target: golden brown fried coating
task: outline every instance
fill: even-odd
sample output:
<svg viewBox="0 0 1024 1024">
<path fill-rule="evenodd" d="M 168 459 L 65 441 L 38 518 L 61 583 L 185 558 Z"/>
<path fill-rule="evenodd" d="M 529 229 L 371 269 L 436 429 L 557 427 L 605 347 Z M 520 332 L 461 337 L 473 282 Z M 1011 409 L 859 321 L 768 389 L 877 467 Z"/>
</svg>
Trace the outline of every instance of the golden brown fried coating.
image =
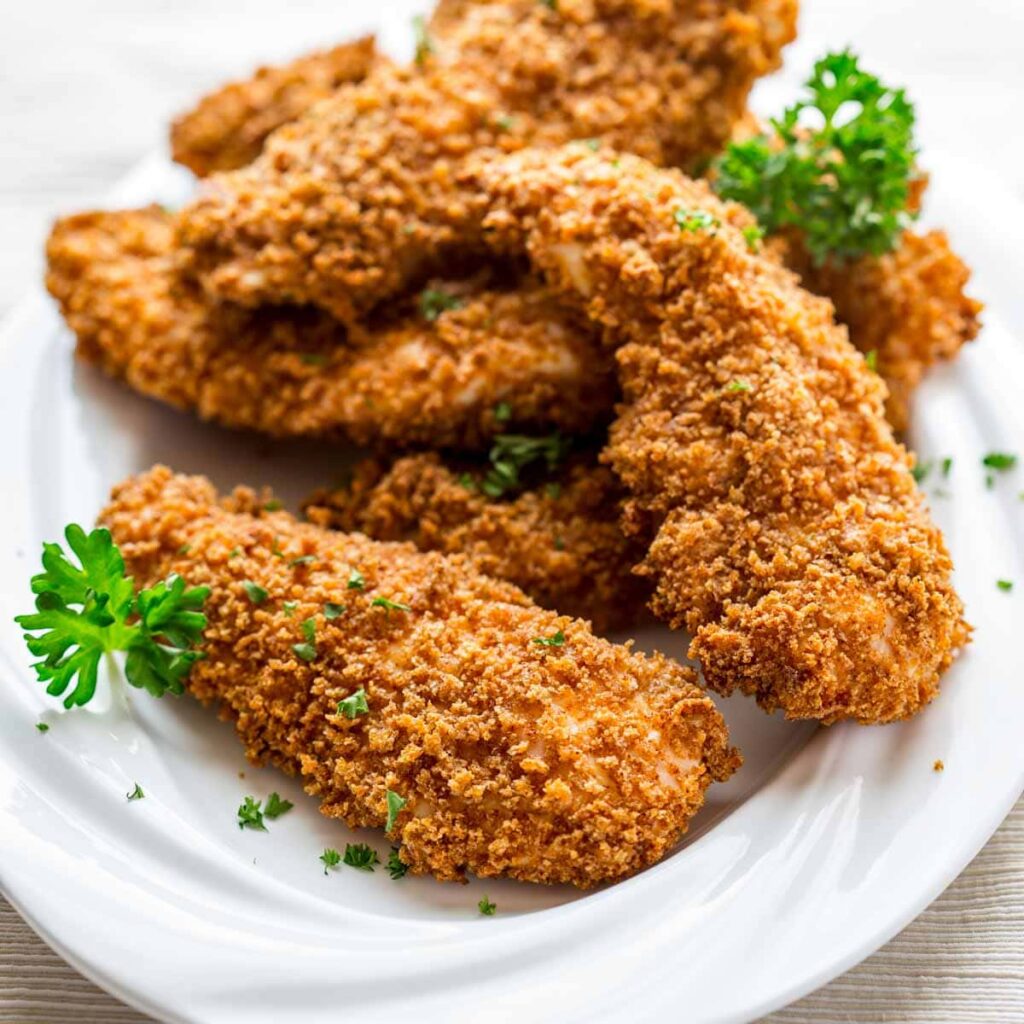
<svg viewBox="0 0 1024 1024">
<path fill-rule="evenodd" d="M 368 460 L 360 465 L 350 487 L 316 493 L 303 509 L 310 520 L 325 527 L 363 533 L 380 541 L 410 540 L 420 550 L 467 555 L 481 573 L 515 583 L 540 605 L 591 622 L 598 633 L 629 626 L 640 617 L 650 588 L 631 572 L 645 554 L 644 542 L 624 534 L 618 524 L 622 491 L 611 471 L 582 456 L 557 471 L 555 483 L 531 489 L 505 499 L 492 499 L 480 491 L 477 473 L 464 483 L 461 474 L 445 466 L 436 452 L 400 458 L 390 465 Z"/>
<path fill-rule="evenodd" d="M 327 316 L 311 309 L 248 310 L 211 303 L 195 289 L 181 284 L 173 267 L 173 218 L 156 208 L 143 210 L 79 215 L 57 222 L 48 244 L 48 285 L 78 339 L 78 355 L 147 395 L 230 427 L 249 428 L 276 436 L 343 436 L 362 444 L 413 443 L 474 447 L 509 429 L 585 431 L 609 413 L 616 393 L 610 357 L 601 354 L 589 328 L 558 308 L 544 287 L 527 282 L 512 289 L 487 288 L 464 282 L 444 284 L 446 292 L 463 303 L 429 322 L 419 311 L 399 306 L 395 320 L 349 333 Z M 509 419 L 501 421 L 494 415 L 498 402 L 508 405 Z"/>
<path fill-rule="evenodd" d="M 555 8 L 534 0 L 448 4 L 438 15 L 436 43 L 416 68 L 382 67 L 272 135 L 259 158 L 246 168 L 211 178 L 179 220 L 184 263 L 209 292 L 240 303 L 312 302 L 347 322 L 444 262 L 450 248 L 483 250 L 483 238 L 471 234 L 467 214 L 476 196 L 458 187 L 457 177 L 468 156 L 515 150 L 526 144 L 556 144 L 591 135 L 664 164 L 686 164 L 720 148 L 745 110 L 746 97 L 755 79 L 778 65 L 781 47 L 794 35 L 796 0 L 563 0 Z"/>
<path fill-rule="evenodd" d="M 632 497 L 626 512 L 660 525 L 643 567 L 657 585 L 652 607 L 665 621 L 694 633 L 691 655 L 701 660 L 707 683 L 724 693 L 738 688 L 792 717 L 886 722 L 915 713 L 937 693 L 940 675 L 968 636 L 942 536 L 930 521 L 910 471 L 910 459 L 883 418 L 884 387 L 833 320 L 832 306 L 800 288 L 796 277 L 749 247 L 740 229 L 752 222 L 746 210 L 718 200 L 706 185 L 632 157 L 594 154 L 578 144 L 555 152 L 533 150 L 481 166 L 476 177 L 489 194 L 492 243 L 521 253 L 604 328 L 615 345 L 624 400 L 605 455 Z"/>
<path fill-rule="evenodd" d="M 252 492 L 221 503 L 209 482 L 158 467 L 117 487 L 102 517 L 124 555 L 128 569 L 143 586 L 176 571 L 193 585 L 210 587 L 203 659 L 193 667 L 187 686 L 203 702 L 219 702 L 224 716 L 233 720 L 251 758 L 301 775 L 307 792 L 320 798 L 322 812 L 356 827 L 385 825 L 389 790 L 406 801 L 391 833 L 411 871 L 453 881 L 466 873 L 586 887 L 630 874 L 664 856 L 701 805 L 709 782 L 728 777 L 738 763 L 720 715 L 687 669 L 659 656 L 645 657 L 592 636 L 586 624 L 536 607 L 515 587 L 478 574 L 466 560 L 417 552 L 411 545 L 385 544 L 300 523 L 284 512 L 252 514 Z M 370 711 L 348 719 L 337 702 L 363 689 Z M 247 596 L 246 581 L 266 590 L 264 601 Z M 361 590 L 347 586 L 353 568 L 365 579 Z M 534 643 L 561 633 L 561 647 Z M 380 599 L 403 605 L 407 610 L 379 606 Z M 296 602 L 290 615 L 282 602 Z"/>
<path fill-rule="evenodd" d="M 200 176 L 245 166 L 258 156 L 268 135 L 282 124 L 289 123 L 321 100 L 334 94 L 342 85 L 362 81 L 373 66 L 385 59 L 376 54 L 374 38 L 370 36 L 329 49 L 305 55 L 285 65 L 260 67 L 251 78 L 231 83 L 204 97 L 195 108 L 175 119 L 171 131 L 172 158 Z"/>
<path fill-rule="evenodd" d="M 787 264 L 801 275 L 804 286 L 834 302 L 838 319 L 849 327 L 851 340 L 864 353 L 874 352 L 878 370 L 889 389 L 885 413 L 896 431 L 903 433 L 909 425 L 911 395 L 928 369 L 936 363 L 954 358 L 963 344 L 977 337 L 982 304 L 964 293 L 971 272 L 950 247 L 946 234 L 938 230 L 921 234 L 907 230 L 894 251 L 879 257 L 866 256 L 851 264 L 815 266 L 797 245 L 788 247 Z"/>
</svg>

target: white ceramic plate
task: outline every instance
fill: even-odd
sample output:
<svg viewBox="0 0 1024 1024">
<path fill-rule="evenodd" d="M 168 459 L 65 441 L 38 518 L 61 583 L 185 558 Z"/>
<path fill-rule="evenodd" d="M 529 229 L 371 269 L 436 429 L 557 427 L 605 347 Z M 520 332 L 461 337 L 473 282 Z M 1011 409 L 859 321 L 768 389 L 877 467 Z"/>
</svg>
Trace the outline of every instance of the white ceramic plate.
<svg viewBox="0 0 1024 1024">
<path fill-rule="evenodd" d="M 880 729 L 841 726 L 824 731 L 765 717 L 741 697 L 722 704 L 747 765 L 730 784 L 711 788 L 709 804 L 677 852 L 641 875 L 590 895 L 508 883 L 455 886 L 346 869 L 324 877 L 317 855 L 354 837 L 323 818 L 290 779 L 246 766 L 230 729 L 188 699 L 156 701 L 133 691 L 129 718 L 84 709 L 65 714 L 34 679 L 13 615 L 30 609 L 29 583 L 43 539 L 58 539 L 67 521 L 91 522 L 113 482 L 156 461 L 211 476 L 218 485 L 271 483 L 290 502 L 334 476 L 351 453 L 222 432 L 142 399 L 71 362 L 71 339 L 42 294 L 24 304 L 0 337 L 0 659 L 0 882 L 6 895 L 57 950 L 98 983 L 162 1020 L 207 1022 L 334 1021 L 500 1022 L 749 1021 L 803 994 L 862 959 L 907 923 L 955 877 L 999 824 L 1024 786 L 1024 690 L 1017 636 L 1024 583 L 1022 478 L 1011 472 L 986 489 L 980 458 L 986 450 L 1022 450 L 1024 354 L 1011 332 L 1024 330 L 1019 251 L 1024 212 L 1008 195 L 932 153 L 929 165 L 940 170 L 928 207 L 978 269 L 974 289 L 991 303 L 984 337 L 951 368 L 934 375 L 920 397 L 915 442 L 925 457 L 953 456 L 955 466 L 932 505 L 957 558 L 957 583 L 977 629 L 975 643 L 946 678 L 943 697 L 912 722 Z M 189 188 L 186 177 L 154 157 L 111 198 L 110 205 L 181 201 Z M 297 804 L 265 834 L 238 831 L 234 812 L 244 795 L 265 796 L 275 789 Z M 640 639 L 681 655 L 685 639 L 653 628 Z M 499 907 L 496 917 L 480 917 L 475 904 L 486 893 Z M 997 590 L 997 577 L 1017 580 L 1015 593 Z M 147 799 L 125 801 L 137 781 Z M 387 854 L 382 836 L 359 835 Z"/>
</svg>

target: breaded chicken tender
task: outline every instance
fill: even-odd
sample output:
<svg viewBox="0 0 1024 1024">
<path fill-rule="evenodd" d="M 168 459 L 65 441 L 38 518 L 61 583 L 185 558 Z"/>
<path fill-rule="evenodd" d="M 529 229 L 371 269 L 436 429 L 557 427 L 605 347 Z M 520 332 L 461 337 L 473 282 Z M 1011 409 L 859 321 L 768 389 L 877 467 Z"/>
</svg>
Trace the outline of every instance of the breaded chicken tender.
<svg viewBox="0 0 1024 1024">
<path fill-rule="evenodd" d="M 516 587 L 478 574 L 467 561 L 298 523 L 285 512 L 255 513 L 255 495 L 244 492 L 222 503 L 209 482 L 158 467 L 117 487 L 102 517 L 140 586 L 174 573 L 210 590 L 203 658 L 192 667 L 188 689 L 234 722 L 250 758 L 298 774 L 325 814 L 357 827 L 384 827 L 389 816 L 389 792 L 401 803 L 390 832 L 411 872 L 452 881 L 473 874 L 585 887 L 623 877 L 656 861 L 671 848 L 701 805 L 710 781 L 726 779 L 739 763 L 720 715 L 688 669 L 659 656 L 645 657 L 592 636 L 585 623 L 538 608 Z M 364 694 L 366 711 L 351 701 L 351 718 L 338 702 Z"/>
<path fill-rule="evenodd" d="M 624 398 L 605 455 L 630 495 L 625 519 L 654 520 L 657 530 L 643 567 L 656 586 L 652 609 L 671 625 L 694 633 L 690 655 L 700 660 L 707 682 L 722 693 L 739 689 L 794 718 L 886 722 L 912 715 L 937 694 L 940 676 L 968 636 L 943 539 L 929 518 L 910 471 L 910 459 L 883 418 L 884 386 L 834 322 L 832 306 L 800 288 L 795 276 L 751 248 L 741 230 L 752 222 L 745 209 L 719 201 L 706 185 L 632 157 L 595 153 L 578 144 L 555 152 L 535 150 L 481 165 L 474 179 L 488 194 L 491 244 L 529 255 L 534 267 L 601 326 L 615 346 Z"/>
<path fill-rule="evenodd" d="M 209 179 L 179 221 L 184 264 L 209 293 L 246 305 L 287 302 L 314 303 L 347 323 L 444 263 L 451 248 L 484 250 L 484 239 L 467 233 L 474 195 L 458 187 L 457 178 L 468 157 L 516 150 L 528 143 L 551 145 L 591 136 L 662 163 L 686 165 L 719 149 L 745 111 L 746 98 L 755 78 L 777 67 L 781 48 L 795 33 L 796 0 L 562 0 L 556 7 L 532 0 L 448 4 L 439 14 L 437 40 L 422 48 L 416 67 L 382 67 L 270 136 L 261 155 L 248 167 Z"/>
<path fill-rule="evenodd" d="M 788 247 L 787 262 L 802 278 L 803 284 L 812 291 L 832 299 L 838 319 L 848 326 L 852 342 L 864 353 L 875 353 L 876 366 L 887 386 L 886 414 L 894 429 L 901 434 L 909 428 L 911 396 L 928 369 L 939 362 L 953 359 L 963 345 L 978 336 L 982 304 L 965 293 L 971 272 L 951 248 L 944 232 L 932 231 L 922 234 L 907 230 L 894 251 L 878 257 L 866 256 L 848 265 L 825 264 L 816 267 L 797 246 Z"/>
<path fill-rule="evenodd" d="M 311 53 L 285 65 L 260 67 L 251 78 L 231 83 L 203 98 L 195 108 L 174 121 L 171 131 L 172 158 L 200 176 L 245 166 L 258 156 L 268 135 L 283 124 L 290 122 L 311 108 L 316 102 L 334 94 L 342 85 L 362 81 L 374 65 L 385 60 L 376 53 L 373 37 L 366 37 L 328 50 Z"/>
<path fill-rule="evenodd" d="M 608 415 L 617 394 L 609 355 L 602 355 L 590 328 L 559 308 L 546 289 L 530 281 L 499 290 L 468 282 L 434 283 L 432 294 L 443 299 L 433 322 L 413 305 L 399 303 L 395 316 L 375 326 L 348 332 L 327 316 L 311 309 L 288 308 L 254 311 L 213 304 L 193 288 L 181 283 L 174 269 L 172 216 L 155 207 L 137 211 L 80 214 L 57 222 L 49 240 L 47 284 L 78 340 L 77 355 L 142 393 L 229 427 L 248 428 L 279 437 L 344 437 L 366 445 L 426 443 L 471 448 L 510 428 L 583 432 Z M 495 416 L 499 404 L 506 406 L 507 420 Z"/>
<path fill-rule="evenodd" d="M 307 501 L 304 511 L 311 521 L 329 528 L 360 532 L 380 541 L 410 540 L 420 550 L 467 555 L 480 572 L 516 584 L 540 605 L 590 622 L 598 632 L 628 627 L 640 617 L 650 588 L 631 572 L 646 552 L 642 541 L 625 535 L 618 525 L 622 490 L 611 471 L 582 456 L 559 470 L 555 481 L 504 499 L 487 497 L 479 485 L 480 471 L 461 473 L 445 466 L 436 452 L 402 457 L 390 465 L 372 460 L 359 464 L 350 487 L 318 492 Z"/>
</svg>

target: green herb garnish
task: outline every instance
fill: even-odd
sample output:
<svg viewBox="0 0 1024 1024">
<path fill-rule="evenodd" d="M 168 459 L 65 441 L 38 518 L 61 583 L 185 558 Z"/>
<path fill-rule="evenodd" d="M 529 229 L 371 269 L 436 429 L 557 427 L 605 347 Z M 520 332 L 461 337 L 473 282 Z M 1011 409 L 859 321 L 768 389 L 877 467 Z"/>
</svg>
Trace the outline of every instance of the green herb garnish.
<svg viewBox="0 0 1024 1024">
<path fill-rule="evenodd" d="M 1004 579 L 998 579 L 996 585 L 1001 591 L 1008 592 L 1012 591 L 1013 587 L 1013 581 Z"/>
<path fill-rule="evenodd" d="M 354 719 L 359 715 L 369 713 L 369 708 L 366 691 L 361 687 L 347 697 L 339 701 L 337 705 L 337 713 L 349 719 Z"/>
<path fill-rule="evenodd" d="M 877 350 L 873 349 L 867 352 L 864 357 L 867 368 L 871 371 L 877 373 L 878 371 L 878 355 Z"/>
<path fill-rule="evenodd" d="M 371 847 L 366 844 L 347 844 L 343 858 L 345 864 L 360 870 L 372 872 L 375 865 L 380 863 L 377 852 Z"/>
<path fill-rule="evenodd" d="M 878 78 L 861 69 L 856 56 L 848 50 L 829 54 L 817 62 L 806 86 L 809 94 L 770 122 L 771 131 L 745 141 L 731 143 L 715 163 L 714 186 L 719 195 L 745 204 L 769 234 L 793 227 L 799 231 L 810 256 L 817 265 L 830 258 L 845 262 L 866 254 L 879 255 L 892 250 L 914 216 L 908 209 L 916 155 L 913 135 L 915 114 L 903 90 L 884 86 Z"/>
<path fill-rule="evenodd" d="M 248 828 L 254 830 L 267 831 L 264 821 L 264 815 L 261 809 L 261 802 L 250 796 L 246 796 L 236 812 L 239 829 Z"/>
<path fill-rule="evenodd" d="M 549 637 L 534 638 L 532 642 L 538 646 L 553 647 L 560 647 L 564 645 L 566 640 L 563 630 L 559 630 Z"/>
<path fill-rule="evenodd" d="M 139 783 L 135 783 L 133 790 L 126 794 L 126 799 L 130 802 L 142 799 L 146 796 Z"/>
<path fill-rule="evenodd" d="M 282 611 L 286 617 L 291 617 L 298 606 L 298 601 L 284 601 L 282 604 Z"/>
<path fill-rule="evenodd" d="M 495 419 L 499 422 L 506 422 L 510 420 L 512 416 L 512 408 L 509 403 L 504 401 L 498 403 L 494 408 L 493 414 Z"/>
<path fill-rule="evenodd" d="M 266 818 L 273 820 L 288 812 L 294 805 L 291 801 L 281 798 L 277 792 L 272 792 L 267 798 L 263 813 Z"/>
<path fill-rule="evenodd" d="M 538 438 L 511 434 L 497 435 L 489 454 L 491 466 L 480 485 L 484 493 L 492 498 L 498 498 L 522 486 L 520 475 L 522 470 L 534 462 L 543 460 L 549 472 L 555 469 L 568 453 L 572 442 L 557 432 L 551 435 Z"/>
<path fill-rule="evenodd" d="M 327 620 L 331 621 L 336 619 L 342 615 L 347 609 L 346 605 L 331 602 L 327 602 L 324 606 L 324 615 Z"/>
<path fill-rule="evenodd" d="M 324 866 L 324 875 L 328 876 L 328 869 L 335 869 L 340 865 L 342 858 L 338 850 L 331 848 L 325 848 L 319 858 Z"/>
<path fill-rule="evenodd" d="M 45 543 L 42 556 L 43 572 L 31 578 L 31 588 L 36 595 L 36 612 L 14 618 L 25 632 L 25 643 L 32 654 L 43 659 L 34 665 L 39 680 L 46 682 L 49 695 L 60 696 L 74 684 L 64 703 L 66 708 L 87 703 L 95 695 L 99 663 L 104 654 L 126 652 L 124 672 L 129 683 L 156 696 L 183 693 L 183 683 L 195 661 L 204 656 L 194 648 L 208 622 L 200 611 L 210 590 L 205 587 L 187 589 L 185 581 L 176 574 L 136 594 L 133 579 L 126 576 L 123 559 L 108 530 L 99 528 L 88 534 L 77 524 L 70 524 L 64 533 L 71 551 L 78 557 L 80 567 L 69 560 L 59 544 Z"/>
<path fill-rule="evenodd" d="M 391 611 L 411 612 L 412 608 L 405 604 L 393 601 L 383 597 L 377 597 L 370 603 L 374 607 L 383 607 L 389 615 Z"/>
<path fill-rule="evenodd" d="M 676 209 L 673 215 L 676 224 L 680 230 L 685 232 L 712 231 L 721 226 L 721 222 L 714 216 L 704 211 L 689 211 L 682 209 Z"/>
<path fill-rule="evenodd" d="M 486 895 L 478 902 L 478 908 L 481 915 L 488 916 L 492 916 L 496 913 L 497 905 L 491 902 Z"/>
<path fill-rule="evenodd" d="M 245 580 L 242 584 L 244 590 L 250 602 L 256 606 L 262 603 L 268 598 L 268 593 L 266 589 L 251 581 Z"/>
<path fill-rule="evenodd" d="M 363 590 L 365 587 L 365 578 L 359 569 L 352 569 L 348 578 L 347 585 L 347 589 L 352 590 Z"/>
<path fill-rule="evenodd" d="M 1008 471 L 1014 468 L 1017 462 L 1017 456 L 1013 454 L 998 452 L 991 452 L 984 456 L 982 460 L 982 464 L 987 467 L 1002 472 Z"/>
<path fill-rule="evenodd" d="M 392 879 L 396 880 L 405 876 L 408 871 L 408 866 L 400 859 L 398 847 L 392 847 L 387 862 L 387 868 Z"/>
<path fill-rule="evenodd" d="M 407 800 L 396 793 L 388 789 L 386 794 L 387 808 L 387 815 L 385 827 L 385 832 L 390 833 L 395 825 L 398 815 L 407 804 Z"/>
<path fill-rule="evenodd" d="M 293 644 L 292 649 L 296 655 L 304 661 L 311 662 L 317 657 L 316 638 L 316 624 L 314 618 L 307 618 L 301 624 L 301 628 L 304 638 L 304 642 Z"/>
<path fill-rule="evenodd" d="M 36 728 L 40 733 L 45 733 L 49 731 L 50 727 L 47 723 L 42 722 L 38 722 L 34 724 Z"/>
<path fill-rule="evenodd" d="M 920 484 L 929 476 L 933 465 L 931 461 L 916 462 L 911 471 L 914 481 Z"/>
<path fill-rule="evenodd" d="M 425 319 L 430 322 L 436 321 L 443 312 L 461 308 L 463 304 L 462 300 L 440 289 L 426 289 L 421 293 L 419 302 L 421 312 Z"/>
<path fill-rule="evenodd" d="M 741 233 L 746 242 L 748 249 L 752 252 L 756 252 L 760 251 L 765 234 L 764 229 L 757 225 L 750 225 L 742 229 Z"/>
<path fill-rule="evenodd" d="M 308 553 L 307 555 L 301 556 L 291 559 L 288 563 L 289 567 L 296 567 L 309 565 L 316 562 L 316 556 Z"/>
<path fill-rule="evenodd" d="M 732 381 L 727 386 L 725 391 L 733 393 L 747 392 L 751 391 L 751 385 L 746 380 L 737 379 Z"/>
<path fill-rule="evenodd" d="M 434 52 L 433 43 L 427 31 L 425 18 L 421 15 L 415 15 L 412 20 L 415 42 L 415 64 L 422 66 L 428 56 Z"/>
</svg>

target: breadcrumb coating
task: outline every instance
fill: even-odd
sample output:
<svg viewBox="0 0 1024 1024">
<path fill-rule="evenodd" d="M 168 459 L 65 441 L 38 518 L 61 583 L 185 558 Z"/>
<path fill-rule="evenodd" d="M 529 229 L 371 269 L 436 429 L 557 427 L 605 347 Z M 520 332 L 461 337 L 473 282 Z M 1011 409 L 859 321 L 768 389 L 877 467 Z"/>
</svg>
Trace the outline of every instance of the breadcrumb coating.
<svg viewBox="0 0 1024 1024">
<path fill-rule="evenodd" d="M 795 35 L 796 0 L 560 0 L 557 8 L 532 0 L 446 4 L 437 16 L 437 38 L 416 67 L 382 67 L 270 136 L 261 155 L 247 168 L 211 177 L 179 220 L 184 264 L 209 293 L 243 304 L 293 302 L 317 304 L 346 323 L 443 263 L 451 249 L 483 251 L 483 239 L 469 230 L 475 194 L 458 187 L 459 172 L 469 156 L 513 151 L 529 143 L 551 145 L 591 136 L 662 163 L 686 165 L 719 149 L 745 111 L 747 94 L 756 78 L 778 66 L 781 47 Z"/>
<path fill-rule="evenodd" d="M 839 320 L 848 326 L 852 342 L 864 353 L 875 352 L 878 371 L 889 387 L 885 413 L 896 431 L 901 434 L 909 428 L 912 394 L 929 368 L 939 362 L 954 359 L 962 345 L 974 339 L 980 330 L 981 303 L 965 294 L 971 272 L 951 248 L 943 231 L 932 231 L 922 234 L 907 230 L 894 251 L 879 257 L 866 256 L 849 265 L 814 265 L 797 245 L 789 248 L 786 263 L 801 275 L 805 287 L 832 300 Z"/>
<path fill-rule="evenodd" d="M 365 445 L 418 443 L 473 448 L 510 429 L 585 431 L 608 416 L 616 393 L 611 360 L 593 340 L 592 330 L 559 307 L 546 289 L 532 281 L 499 290 L 471 282 L 433 283 L 462 306 L 442 311 L 432 323 L 411 302 L 399 303 L 389 321 L 349 332 L 325 315 L 310 309 L 247 310 L 213 304 L 195 289 L 181 283 L 173 267 L 173 217 L 154 207 L 142 210 L 78 215 L 57 222 L 48 244 L 48 285 L 78 339 L 77 354 L 140 392 L 229 427 L 254 429 L 273 436 L 344 437 Z M 507 405 L 508 420 L 495 417 L 499 402 Z"/>
<path fill-rule="evenodd" d="M 577 144 L 555 152 L 534 150 L 478 166 L 475 177 L 489 195 L 491 243 L 510 251 L 527 253 L 535 268 L 602 327 L 615 345 L 624 398 L 605 455 L 630 494 L 625 521 L 653 518 L 658 530 L 642 568 L 656 583 L 652 609 L 674 627 L 688 628 L 708 684 L 725 694 L 737 688 L 792 717 L 884 723 L 913 714 L 936 695 L 940 676 L 968 636 L 942 535 L 931 522 L 910 471 L 911 460 L 883 418 L 884 386 L 834 322 L 831 304 L 801 289 L 796 276 L 751 248 L 741 231 L 751 219 L 745 209 L 719 201 L 704 184 L 630 156 L 595 154 Z"/>
<path fill-rule="evenodd" d="M 230 83 L 201 99 L 195 108 L 175 119 L 171 129 L 172 158 L 200 176 L 245 166 L 258 156 L 268 135 L 283 124 L 291 122 L 321 100 L 334 94 L 342 85 L 362 81 L 374 65 L 385 60 L 376 51 L 374 37 L 369 36 L 331 48 L 305 55 L 285 65 L 261 67 L 248 79 Z"/>
<path fill-rule="evenodd" d="M 650 590 L 631 570 L 644 557 L 645 545 L 635 537 L 627 537 L 618 525 L 622 490 L 611 471 L 582 456 L 557 471 L 552 482 L 501 500 L 487 497 L 478 487 L 479 467 L 469 467 L 470 479 L 464 482 L 462 472 L 447 467 L 436 452 L 403 457 L 390 464 L 370 460 L 359 464 L 350 487 L 318 492 L 307 500 L 304 511 L 311 521 L 329 528 L 360 532 L 380 541 L 410 541 L 420 550 L 467 555 L 480 572 L 516 584 L 541 606 L 589 621 L 599 633 L 630 626 L 640 617 Z"/>
<path fill-rule="evenodd" d="M 211 587 L 203 659 L 194 665 L 187 684 L 192 693 L 233 721 L 254 763 L 271 762 L 302 777 L 306 791 L 320 799 L 322 812 L 356 827 L 384 827 L 389 790 L 405 801 L 390 834 L 411 872 L 456 881 L 467 873 L 586 887 L 627 876 L 662 857 L 699 809 L 710 781 L 726 779 L 739 763 L 720 715 L 688 669 L 659 656 L 646 657 L 592 636 L 586 624 L 534 606 L 515 586 L 480 575 L 467 561 L 298 523 L 285 512 L 261 512 L 251 491 L 220 502 L 210 482 L 157 467 L 118 486 L 101 518 L 122 550 L 128 570 L 145 586 L 175 571 L 194 585 Z M 363 689 L 370 711 L 350 718 L 339 712 L 338 702 Z M 362 590 L 346 586 L 353 568 L 365 578 Z M 267 598 L 253 602 L 244 583 L 264 588 Z M 562 647 L 534 643 L 561 632 Z M 409 610 L 388 609 L 375 603 L 382 598 Z"/>
</svg>

